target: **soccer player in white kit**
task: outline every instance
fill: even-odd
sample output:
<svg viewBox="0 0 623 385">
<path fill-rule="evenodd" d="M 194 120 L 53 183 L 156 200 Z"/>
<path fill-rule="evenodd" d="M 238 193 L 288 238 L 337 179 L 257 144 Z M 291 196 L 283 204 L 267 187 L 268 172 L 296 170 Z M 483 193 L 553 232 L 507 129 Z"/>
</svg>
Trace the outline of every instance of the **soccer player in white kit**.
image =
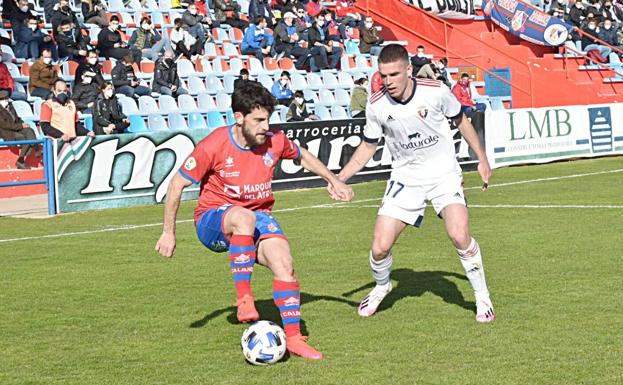
<svg viewBox="0 0 623 385">
<path fill-rule="evenodd" d="M 457 161 L 448 119 L 454 119 L 463 137 L 479 158 L 478 171 L 484 183 L 483 190 L 488 186 L 491 171 L 486 154 L 471 123 L 461 112 L 461 105 L 445 85 L 435 80 L 410 78 L 412 69 L 406 49 L 398 44 L 385 46 L 379 56 L 379 70 L 384 86 L 370 97 L 366 110 L 367 123 L 364 132 L 364 139 L 338 177 L 343 181 L 347 180 L 362 168 L 374 155 L 379 141 L 383 135 L 393 158 L 391 175 L 377 216 L 369 259 L 376 286 L 362 301 L 358 310 L 359 315 L 366 317 L 373 315 L 377 310 L 381 302 L 392 289 L 390 275 L 393 259 L 391 248 L 407 225 L 420 226 L 427 200 L 431 202 L 435 211 L 444 221 L 447 234 L 457 250 L 461 262 L 475 293 L 477 311 L 475 319 L 479 322 L 492 322 L 496 317 L 486 283 L 481 253 L 478 243 L 470 236 L 466 203 L 463 191 L 461 169 Z"/>
</svg>

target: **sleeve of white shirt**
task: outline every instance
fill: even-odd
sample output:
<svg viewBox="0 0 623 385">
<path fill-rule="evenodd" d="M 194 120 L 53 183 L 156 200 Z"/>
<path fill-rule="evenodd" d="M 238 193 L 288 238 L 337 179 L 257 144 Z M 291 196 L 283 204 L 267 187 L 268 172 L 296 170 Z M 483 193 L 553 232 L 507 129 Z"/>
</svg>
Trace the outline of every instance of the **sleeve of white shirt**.
<svg viewBox="0 0 623 385">
<path fill-rule="evenodd" d="M 455 96 L 448 87 L 441 86 L 441 109 L 447 118 L 454 118 L 458 117 L 461 112 L 461 105 Z"/>
<path fill-rule="evenodd" d="M 383 130 L 381 125 L 376 116 L 369 102 L 366 108 L 366 124 L 364 128 L 363 135 L 364 136 L 363 140 L 370 143 L 377 143 L 381 138 L 383 134 Z"/>
</svg>

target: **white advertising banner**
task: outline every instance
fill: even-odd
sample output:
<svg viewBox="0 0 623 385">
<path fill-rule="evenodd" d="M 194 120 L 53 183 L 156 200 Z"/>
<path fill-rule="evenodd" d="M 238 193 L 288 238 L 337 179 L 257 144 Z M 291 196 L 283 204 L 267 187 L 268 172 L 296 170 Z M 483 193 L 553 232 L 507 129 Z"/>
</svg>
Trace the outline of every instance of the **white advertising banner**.
<svg viewBox="0 0 623 385">
<path fill-rule="evenodd" d="M 487 155 L 493 168 L 525 163 L 543 163 L 556 160 L 580 157 L 593 157 L 611 154 L 623 154 L 623 104 L 608 104 L 607 105 L 563 106 L 529 109 L 516 109 L 489 111 L 486 114 L 485 134 Z"/>
<path fill-rule="evenodd" d="M 442 18 L 449 19 L 473 19 L 475 15 L 474 10 L 474 0 L 401 0 L 407 3 L 415 6 L 427 12 L 432 13 Z"/>
</svg>

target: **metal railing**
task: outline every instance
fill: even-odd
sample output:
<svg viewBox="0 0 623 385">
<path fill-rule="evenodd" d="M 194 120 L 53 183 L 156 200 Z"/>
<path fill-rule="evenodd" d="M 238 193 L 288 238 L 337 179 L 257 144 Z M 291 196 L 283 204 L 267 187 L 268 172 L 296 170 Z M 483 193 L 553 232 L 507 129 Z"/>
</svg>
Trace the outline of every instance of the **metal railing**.
<svg viewBox="0 0 623 385">
<path fill-rule="evenodd" d="M 43 150 L 44 179 L 30 180 L 0 183 L 0 188 L 5 187 L 9 187 L 31 185 L 44 184 L 48 192 L 48 214 L 52 215 L 56 214 L 55 188 L 53 143 L 51 139 L 39 139 L 37 140 L 32 140 L 10 141 L 0 142 L 0 147 L 18 147 L 24 145 L 34 145 L 43 144 Z"/>
</svg>

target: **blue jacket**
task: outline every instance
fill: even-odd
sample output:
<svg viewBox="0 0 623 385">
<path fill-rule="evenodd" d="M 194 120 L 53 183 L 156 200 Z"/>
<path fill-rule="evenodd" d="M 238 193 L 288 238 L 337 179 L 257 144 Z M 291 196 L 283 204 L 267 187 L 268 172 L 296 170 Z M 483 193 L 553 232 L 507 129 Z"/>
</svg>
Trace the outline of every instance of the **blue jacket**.
<svg viewBox="0 0 623 385">
<path fill-rule="evenodd" d="M 606 28 L 601 27 L 597 37 L 602 40 L 609 44 L 614 46 L 618 46 L 619 45 L 617 37 L 617 33 L 615 28 L 611 28 L 608 30 L 604 29 Z"/>
<path fill-rule="evenodd" d="M 282 87 L 280 80 L 277 80 L 272 87 L 271 92 L 275 98 L 280 99 L 286 99 L 293 98 L 293 92 L 288 86 L 284 87 Z"/>
<path fill-rule="evenodd" d="M 28 54 L 28 47 L 31 42 L 36 41 L 40 44 L 46 35 L 39 29 L 35 30 L 34 32 L 29 28 L 22 24 L 19 24 L 17 28 L 15 28 L 15 33 L 16 33 L 14 37 L 15 41 L 14 52 L 17 58 L 27 58 Z"/>
<path fill-rule="evenodd" d="M 267 46 L 272 46 L 273 42 L 273 37 L 269 32 L 265 31 L 260 31 L 255 24 L 251 24 L 245 32 L 241 47 L 242 50 L 245 50 L 249 48 L 255 49 L 264 48 Z"/>
<path fill-rule="evenodd" d="M 249 19 L 252 23 L 257 15 L 266 16 L 269 20 L 273 18 L 272 11 L 269 0 L 267 0 L 263 3 L 259 3 L 258 0 L 251 0 L 248 11 Z"/>
</svg>

